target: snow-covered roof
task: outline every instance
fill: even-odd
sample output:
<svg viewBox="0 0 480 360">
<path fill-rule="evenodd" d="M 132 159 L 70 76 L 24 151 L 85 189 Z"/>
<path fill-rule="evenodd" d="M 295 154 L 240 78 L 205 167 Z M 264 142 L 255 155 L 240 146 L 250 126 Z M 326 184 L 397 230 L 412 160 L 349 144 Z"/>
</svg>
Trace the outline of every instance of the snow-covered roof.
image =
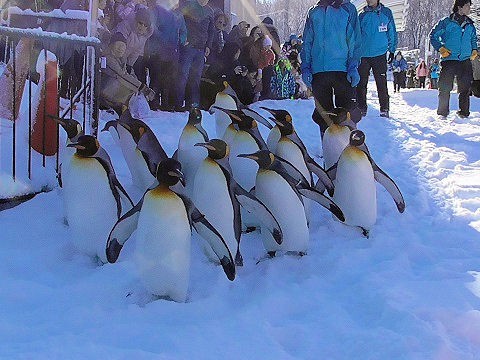
<svg viewBox="0 0 480 360">
<path fill-rule="evenodd" d="M 75 34 L 71 34 L 63 33 L 61 34 L 53 32 L 45 31 L 40 28 L 32 29 L 22 29 L 12 28 L 0 26 L 0 34 L 11 37 L 26 37 L 35 38 L 50 39 L 61 40 L 61 39 L 75 42 L 79 42 L 88 45 L 95 46 L 100 45 L 100 40 L 95 37 L 90 37 L 80 36 Z"/>
<path fill-rule="evenodd" d="M 408 0 L 382 0 L 381 3 L 391 9 L 394 17 L 397 33 L 405 30 L 406 21 L 406 17 L 409 6 L 408 4 Z M 352 2 L 356 7 L 359 12 L 367 5 L 365 0 L 353 0 Z"/>
</svg>

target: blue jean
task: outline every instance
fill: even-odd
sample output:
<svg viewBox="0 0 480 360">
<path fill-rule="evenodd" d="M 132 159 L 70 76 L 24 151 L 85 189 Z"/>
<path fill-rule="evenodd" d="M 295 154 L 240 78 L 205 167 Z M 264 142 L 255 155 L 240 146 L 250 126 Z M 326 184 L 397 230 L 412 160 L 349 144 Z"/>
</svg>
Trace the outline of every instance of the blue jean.
<svg viewBox="0 0 480 360">
<path fill-rule="evenodd" d="M 176 107 L 182 107 L 184 99 L 185 101 L 185 106 L 198 105 L 200 101 L 200 82 L 205 62 L 205 50 L 193 48 L 185 47 L 180 51 L 180 58 L 178 82 Z"/>
</svg>

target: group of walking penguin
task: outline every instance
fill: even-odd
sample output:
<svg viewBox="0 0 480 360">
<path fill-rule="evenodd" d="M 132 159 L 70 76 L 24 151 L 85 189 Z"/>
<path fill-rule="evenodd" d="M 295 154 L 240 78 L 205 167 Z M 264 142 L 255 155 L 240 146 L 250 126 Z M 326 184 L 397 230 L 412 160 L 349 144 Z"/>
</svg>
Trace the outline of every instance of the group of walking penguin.
<svg viewBox="0 0 480 360">
<path fill-rule="evenodd" d="M 141 281 L 147 290 L 158 297 L 185 303 L 188 292 L 192 227 L 198 233 L 203 252 L 212 262 L 221 265 L 228 279 L 234 281 L 237 266 L 243 266 L 241 243 L 242 233 L 259 230 L 266 252 L 265 259 L 284 254 L 302 256 L 308 253 L 310 210 L 313 201 L 330 211 L 335 219 L 348 225 L 359 227 L 366 237 L 376 220 L 376 181 L 383 185 L 394 199 L 399 212 L 404 212 L 405 205 L 401 192 L 393 181 L 373 160 L 365 144 L 365 135 L 350 121 L 348 112 L 341 108 L 325 114 L 330 124 L 322 139 L 324 168 L 315 161 L 296 132 L 291 115 L 285 110 L 263 108 L 269 115 L 268 119 L 242 104 L 231 88 L 225 83 L 225 90 L 219 93 L 211 110 L 215 117 L 216 138 L 211 139 L 202 126 L 202 111 L 192 108 L 174 154 L 169 158 L 154 133 L 141 119 L 134 119 L 127 109 L 118 120 L 108 122 L 103 130 L 109 132 L 120 148 L 132 177 L 133 185 L 143 194 L 135 205 L 117 178 L 109 156 L 94 136 L 84 134 L 76 120 L 57 120 L 67 133 L 67 143 L 62 155 L 61 174 L 65 214 L 74 244 L 78 250 L 96 259 L 101 263 L 117 261 L 126 242 L 136 230 L 133 258 Z M 259 123 L 271 129 L 267 141 L 263 139 L 258 128 Z"/>
</svg>

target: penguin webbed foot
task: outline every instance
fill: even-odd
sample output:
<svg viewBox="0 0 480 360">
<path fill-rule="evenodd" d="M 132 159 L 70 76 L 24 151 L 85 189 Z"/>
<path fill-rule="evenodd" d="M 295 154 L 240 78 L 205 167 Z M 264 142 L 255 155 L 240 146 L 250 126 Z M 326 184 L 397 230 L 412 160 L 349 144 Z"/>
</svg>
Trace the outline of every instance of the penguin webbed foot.
<svg viewBox="0 0 480 360">
<path fill-rule="evenodd" d="M 307 255 L 307 252 L 305 251 L 287 251 L 286 254 L 291 256 L 295 256 L 300 258 Z"/>
<path fill-rule="evenodd" d="M 267 254 L 269 258 L 274 258 L 276 255 L 276 251 L 268 251 Z"/>
<path fill-rule="evenodd" d="M 262 262 L 266 260 L 274 258 L 276 255 L 276 251 L 268 251 L 266 255 L 262 257 L 258 260 L 257 259 L 256 265 L 257 265 Z"/>
<path fill-rule="evenodd" d="M 256 231 L 257 228 L 254 226 L 250 226 L 246 228 L 243 232 L 243 233 L 247 233 L 245 234 L 250 233 Z"/>
<path fill-rule="evenodd" d="M 369 239 L 369 230 L 362 227 L 359 228 L 362 230 L 362 234 L 365 238 Z"/>
</svg>

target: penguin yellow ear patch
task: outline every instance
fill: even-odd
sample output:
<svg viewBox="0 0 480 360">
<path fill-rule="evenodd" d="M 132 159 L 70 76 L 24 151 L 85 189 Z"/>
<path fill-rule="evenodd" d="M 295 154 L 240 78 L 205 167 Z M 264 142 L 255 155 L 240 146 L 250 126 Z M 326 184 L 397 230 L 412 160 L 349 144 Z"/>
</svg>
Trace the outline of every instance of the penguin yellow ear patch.
<svg viewBox="0 0 480 360">
<path fill-rule="evenodd" d="M 351 115 L 349 111 L 348 110 L 346 117 L 349 122 L 351 119 Z"/>
<path fill-rule="evenodd" d="M 98 139 L 95 138 L 95 143 L 97 148 L 100 148 L 100 144 L 98 140 Z"/>
<path fill-rule="evenodd" d="M 269 153 L 270 160 L 270 164 L 272 164 L 274 162 L 275 158 L 273 153 Z"/>
<path fill-rule="evenodd" d="M 142 136 L 145 132 L 145 128 L 143 127 L 139 127 L 139 131 L 138 129 L 139 133 L 139 135 Z"/>
<path fill-rule="evenodd" d="M 292 118 L 288 113 L 285 118 L 287 122 L 292 122 Z"/>
</svg>

